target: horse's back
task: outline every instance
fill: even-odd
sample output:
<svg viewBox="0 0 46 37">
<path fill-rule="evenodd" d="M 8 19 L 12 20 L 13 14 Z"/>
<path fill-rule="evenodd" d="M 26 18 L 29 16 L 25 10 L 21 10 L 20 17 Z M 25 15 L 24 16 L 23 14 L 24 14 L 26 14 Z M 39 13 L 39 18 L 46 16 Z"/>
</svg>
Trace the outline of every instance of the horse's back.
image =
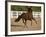
<svg viewBox="0 0 46 37">
<path fill-rule="evenodd" d="M 22 18 L 27 19 L 28 18 L 28 14 L 27 13 L 23 13 L 22 16 Z"/>
<path fill-rule="evenodd" d="M 23 19 L 28 20 L 29 20 L 33 17 L 31 13 L 23 13 L 22 16 Z"/>
</svg>

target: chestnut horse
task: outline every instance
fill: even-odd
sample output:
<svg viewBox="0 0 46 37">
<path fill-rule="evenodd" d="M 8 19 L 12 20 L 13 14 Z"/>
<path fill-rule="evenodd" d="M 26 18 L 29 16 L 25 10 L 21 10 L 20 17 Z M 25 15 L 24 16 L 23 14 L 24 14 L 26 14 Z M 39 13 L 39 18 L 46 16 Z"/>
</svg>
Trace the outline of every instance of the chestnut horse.
<svg viewBox="0 0 46 37">
<path fill-rule="evenodd" d="M 15 21 L 16 22 L 17 22 L 21 19 L 22 19 L 24 24 L 26 25 L 26 21 L 29 20 L 31 21 L 31 26 L 32 24 L 32 20 L 34 20 L 36 23 L 37 25 L 37 20 L 36 22 L 35 18 L 33 18 L 32 9 L 30 8 L 28 8 L 27 13 L 23 13 L 19 16 L 18 17 Z"/>
</svg>

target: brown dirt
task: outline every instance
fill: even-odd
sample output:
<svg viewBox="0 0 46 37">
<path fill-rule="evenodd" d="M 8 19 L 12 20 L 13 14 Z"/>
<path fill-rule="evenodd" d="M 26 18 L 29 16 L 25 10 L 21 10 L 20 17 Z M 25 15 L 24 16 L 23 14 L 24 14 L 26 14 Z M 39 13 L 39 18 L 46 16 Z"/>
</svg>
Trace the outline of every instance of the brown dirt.
<svg viewBox="0 0 46 37">
<path fill-rule="evenodd" d="M 15 22 L 15 18 L 11 18 L 11 30 L 13 33 L 14 31 L 32 31 L 32 30 L 40 30 L 41 29 L 41 19 L 40 18 L 35 18 L 37 22 L 37 25 L 34 20 L 32 20 L 32 26 L 31 26 L 31 21 L 27 20 L 26 26 L 25 26 L 25 24 L 23 23 L 22 19 L 19 22 Z M 27 27 L 26 27 L 27 26 Z"/>
</svg>

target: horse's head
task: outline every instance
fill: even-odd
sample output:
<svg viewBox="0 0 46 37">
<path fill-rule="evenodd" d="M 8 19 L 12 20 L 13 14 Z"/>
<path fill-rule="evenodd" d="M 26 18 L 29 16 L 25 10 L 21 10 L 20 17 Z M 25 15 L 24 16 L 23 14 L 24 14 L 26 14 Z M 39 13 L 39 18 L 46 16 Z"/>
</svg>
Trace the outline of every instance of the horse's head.
<svg viewBox="0 0 46 37">
<path fill-rule="evenodd" d="M 28 12 L 32 12 L 32 9 L 30 8 L 28 8 Z"/>
</svg>

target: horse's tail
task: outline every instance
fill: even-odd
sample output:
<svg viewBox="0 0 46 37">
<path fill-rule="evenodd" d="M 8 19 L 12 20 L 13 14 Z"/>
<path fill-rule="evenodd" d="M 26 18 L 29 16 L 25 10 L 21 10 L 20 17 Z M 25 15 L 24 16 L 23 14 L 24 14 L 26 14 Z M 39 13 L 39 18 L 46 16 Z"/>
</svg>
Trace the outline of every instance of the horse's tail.
<svg viewBox="0 0 46 37">
<path fill-rule="evenodd" d="M 17 22 L 22 18 L 25 13 L 24 13 L 19 16 L 18 17 L 15 21 L 16 22 Z"/>
<path fill-rule="evenodd" d="M 16 22 L 18 22 L 22 17 L 23 16 L 19 16 L 15 21 Z"/>
</svg>

